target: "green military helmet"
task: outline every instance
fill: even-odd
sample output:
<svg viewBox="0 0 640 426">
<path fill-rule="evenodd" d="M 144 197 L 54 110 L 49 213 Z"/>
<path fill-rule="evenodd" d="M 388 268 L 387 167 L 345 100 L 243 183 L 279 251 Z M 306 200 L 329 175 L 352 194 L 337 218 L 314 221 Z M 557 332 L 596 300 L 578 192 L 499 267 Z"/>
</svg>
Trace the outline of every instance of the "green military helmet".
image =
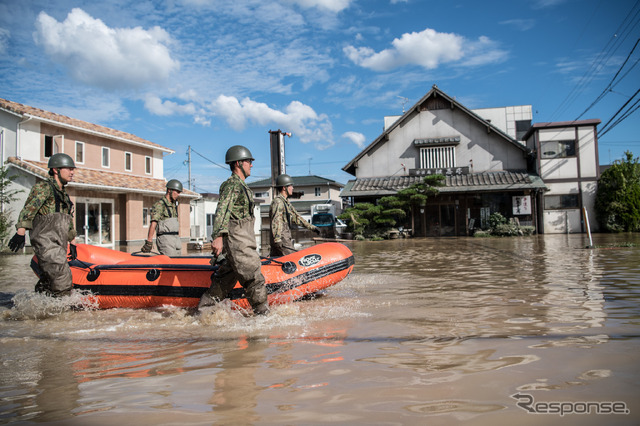
<svg viewBox="0 0 640 426">
<path fill-rule="evenodd" d="M 236 145 L 229 148 L 226 153 L 225 158 L 225 163 L 229 164 L 233 163 L 237 161 L 248 160 L 255 161 L 249 149 L 241 145 Z"/>
<path fill-rule="evenodd" d="M 64 153 L 56 153 L 51 156 L 48 162 L 48 169 L 61 168 L 76 168 L 75 164 L 72 158 L 68 155 Z"/>
<path fill-rule="evenodd" d="M 285 186 L 293 185 L 293 179 L 287 174 L 280 174 L 276 179 L 276 187 L 287 187 Z"/>
<path fill-rule="evenodd" d="M 179 180 L 175 179 L 172 179 L 167 182 L 166 187 L 168 189 L 177 190 L 175 191 L 182 192 L 183 190 L 183 186 L 181 182 Z"/>
</svg>

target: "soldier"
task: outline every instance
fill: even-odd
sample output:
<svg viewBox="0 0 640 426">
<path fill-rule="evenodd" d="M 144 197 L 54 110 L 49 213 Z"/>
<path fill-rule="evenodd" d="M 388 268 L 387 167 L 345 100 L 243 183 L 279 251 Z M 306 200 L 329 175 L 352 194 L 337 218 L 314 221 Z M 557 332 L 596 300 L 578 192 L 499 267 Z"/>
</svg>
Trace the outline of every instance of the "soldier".
<svg viewBox="0 0 640 426">
<path fill-rule="evenodd" d="M 199 309 L 207 306 L 211 306 L 225 298 L 239 280 L 255 315 L 263 315 L 269 312 L 265 279 L 261 271 L 261 260 L 258 254 L 254 230 L 254 209 L 253 194 L 245 182 L 251 171 L 253 159 L 250 150 L 243 146 L 237 145 L 228 149 L 225 156 L 225 162 L 229 165 L 232 172 L 231 177 L 222 183 L 213 228 L 211 245 L 214 258 L 224 253 L 225 261 L 221 262 L 210 287 L 202 296 L 199 305 Z"/>
<path fill-rule="evenodd" d="M 175 179 L 170 179 L 166 185 L 166 193 L 164 197 L 155 203 L 152 209 L 151 218 L 147 239 L 141 249 L 142 252 L 147 253 L 151 252 L 153 245 L 152 239 L 155 232 L 157 231 L 157 236 L 156 243 L 160 253 L 169 256 L 180 256 L 182 243 L 180 239 L 179 232 L 178 205 L 177 200 L 183 189 L 181 182 Z"/>
<path fill-rule="evenodd" d="M 76 257 L 75 241 L 76 233 L 73 220 L 73 204 L 65 190 L 65 185 L 72 181 L 75 171 L 75 165 L 73 160 L 68 154 L 58 153 L 51 156 L 48 162 L 49 178 L 33 186 L 19 215 L 16 227 L 17 231 L 9 243 L 9 248 L 15 252 L 24 247 L 26 229 L 30 231 L 30 240 L 36 256 L 41 274 L 35 290 L 57 297 L 69 295 L 73 286 L 72 281 L 72 275 L 68 264 L 67 251 L 68 246 L 72 258 Z"/>
<path fill-rule="evenodd" d="M 295 252 L 291 234 L 291 228 L 293 224 L 304 227 L 318 234 L 320 233 L 319 229 L 302 218 L 291 204 L 288 199 L 293 193 L 293 180 L 288 174 L 281 174 L 276 179 L 276 187 L 277 195 L 272 202 L 270 206 L 271 231 L 270 244 L 270 256 L 274 257 L 281 256 Z"/>
</svg>

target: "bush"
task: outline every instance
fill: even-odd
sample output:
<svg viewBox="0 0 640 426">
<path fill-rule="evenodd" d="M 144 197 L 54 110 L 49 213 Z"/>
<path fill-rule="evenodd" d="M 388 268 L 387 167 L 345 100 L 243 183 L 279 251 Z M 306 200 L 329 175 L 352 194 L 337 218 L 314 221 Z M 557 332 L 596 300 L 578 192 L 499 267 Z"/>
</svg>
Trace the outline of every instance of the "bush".
<svg viewBox="0 0 640 426">
<path fill-rule="evenodd" d="M 474 237 L 509 236 L 527 236 L 532 235 L 535 231 L 535 227 L 531 226 L 521 226 L 513 219 L 507 220 L 501 213 L 492 213 L 488 220 L 490 226 L 490 230 L 479 230 L 474 233 Z"/>
</svg>

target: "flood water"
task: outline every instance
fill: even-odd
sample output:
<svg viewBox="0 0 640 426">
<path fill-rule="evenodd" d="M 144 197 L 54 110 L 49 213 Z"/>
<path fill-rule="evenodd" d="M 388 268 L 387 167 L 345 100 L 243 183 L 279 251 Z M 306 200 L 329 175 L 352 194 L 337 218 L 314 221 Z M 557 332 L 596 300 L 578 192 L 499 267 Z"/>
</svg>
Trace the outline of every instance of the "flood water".
<svg viewBox="0 0 640 426">
<path fill-rule="evenodd" d="M 28 266 L 28 255 L 0 255 L 0 423 L 80 425 L 345 424 L 405 425 L 418 424 L 448 425 L 461 423 L 485 425 L 510 424 L 640 424 L 640 235 L 594 235 L 595 249 L 584 249 L 589 240 L 583 235 L 556 235 L 495 239 L 411 239 L 349 244 L 357 260 L 353 274 L 317 298 L 274 308 L 270 317 L 246 317 L 225 306 L 198 316 L 180 309 L 140 310 L 71 310 L 72 301 L 53 300 L 32 293 L 35 278 Z"/>
</svg>

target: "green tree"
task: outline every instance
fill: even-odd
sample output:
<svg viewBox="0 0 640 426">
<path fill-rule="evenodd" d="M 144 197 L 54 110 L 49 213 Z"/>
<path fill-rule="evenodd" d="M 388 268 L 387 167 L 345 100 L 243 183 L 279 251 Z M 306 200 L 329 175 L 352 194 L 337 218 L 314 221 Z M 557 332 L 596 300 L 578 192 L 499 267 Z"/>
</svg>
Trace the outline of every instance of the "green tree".
<svg viewBox="0 0 640 426">
<path fill-rule="evenodd" d="M 22 190 L 10 189 L 8 188 L 16 176 L 8 176 L 9 170 L 4 167 L 0 167 L 0 240 L 1 246 L 5 246 L 7 238 L 10 232 L 9 230 L 12 224 L 9 218 L 11 211 L 8 207 L 10 203 L 17 200 L 17 194 L 23 192 Z"/>
<path fill-rule="evenodd" d="M 427 199 L 439 193 L 437 186 L 443 186 L 445 178 L 443 175 L 431 175 L 426 177 L 420 182 L 400 191 L 396 195 L 381 197 L 375 205 L 371 203 L 358 203 L 341 214 L 339 218 L 347 221 L 347 229 L 355 234 L 369 237 L 385 235 L 391 228 L 396 227 L 405 219 L 409 211 L 412 211 L 414 207 L 424 205 Z"/>
<path fill-rule="evenodd" d="M 634 159 L 631 151 L 626 151 L 624 159 L 615 161 L 613 165 L 602 174 L 598 182 L 595 204 L 596 217 L 602 228 L 608 232 L 640 231 L 640 166 L 638 157 Z"/>
<path fill-rule="evenodd" d="M 414 184 L 409 187 L 398 192 L 398 198 L 403 201 L 409 206 L 415 207 L 418 206 L 424 206 L 428 198 L 433 197 L 439 193 L 438 187 L 445 186 L 445 176 L 440 174 L 439 174 L 425 176 L 422 181 Z"/>
</svg>

